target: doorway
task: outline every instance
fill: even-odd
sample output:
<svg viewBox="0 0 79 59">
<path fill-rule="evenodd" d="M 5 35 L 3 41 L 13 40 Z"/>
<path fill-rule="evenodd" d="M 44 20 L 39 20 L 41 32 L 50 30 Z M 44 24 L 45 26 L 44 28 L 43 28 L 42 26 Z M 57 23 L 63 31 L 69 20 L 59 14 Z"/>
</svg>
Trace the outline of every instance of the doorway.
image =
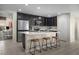
<svg viewBox="0 0 79 59">
<path fill-rule="evenodd" d="M 13 23 L 12 16 L 8 16 L 2 15 L 0 17 L 0 41 L 5 40 L 12 40 L 13 38 Z"/>
</svg>

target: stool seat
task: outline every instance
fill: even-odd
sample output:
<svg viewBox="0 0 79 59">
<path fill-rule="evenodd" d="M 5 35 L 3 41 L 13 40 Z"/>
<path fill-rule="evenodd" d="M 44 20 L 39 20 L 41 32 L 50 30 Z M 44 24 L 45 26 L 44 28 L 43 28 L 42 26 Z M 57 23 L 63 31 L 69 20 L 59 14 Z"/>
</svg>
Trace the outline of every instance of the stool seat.
<svg viewBox="0 0 79 59">
<path fill-rule="evenodd" d="M 45 40 L 49 40 L 51 38 L 47 37 L 45 37 L 41 39 Z"/>
<path fill-rule="evenodd" d="M 57 39 L 59 39 L 57 37 L 53 36 L 51 37 Z"/>
<path fill-rule="evenodd" d="M 39 41 L 39 39 L 31 39 L 31 41 L 35 42 Z"/>
</svg>

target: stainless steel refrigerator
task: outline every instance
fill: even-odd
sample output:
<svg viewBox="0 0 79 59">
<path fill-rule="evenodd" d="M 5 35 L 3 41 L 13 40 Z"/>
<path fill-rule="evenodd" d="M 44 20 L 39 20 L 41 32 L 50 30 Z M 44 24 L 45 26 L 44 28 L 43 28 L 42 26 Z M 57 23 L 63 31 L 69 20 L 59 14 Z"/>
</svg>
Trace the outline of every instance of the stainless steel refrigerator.
<svg viewBox="0 0 79 59">
<path fill-rule="evenodd" d="M 18 37 L 17 41 L 20 42 L 24 39 L 25 36 L 20 32 L 23 32 L 29 31 L 29 21 L 27 20 L 18 20 Z"/>
</svg>

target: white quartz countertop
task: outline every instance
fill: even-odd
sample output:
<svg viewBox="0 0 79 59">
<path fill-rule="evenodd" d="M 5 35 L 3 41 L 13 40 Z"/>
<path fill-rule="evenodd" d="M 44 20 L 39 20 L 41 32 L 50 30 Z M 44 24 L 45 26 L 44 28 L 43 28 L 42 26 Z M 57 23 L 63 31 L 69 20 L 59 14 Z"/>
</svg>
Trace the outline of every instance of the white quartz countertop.
<svg viewBox="0 0 79 59">
<path fill-rule="evenodd" d="M 59 33 L 57 32 L 20 32 L 18 33 L 28 34 L 26 35 L 38 34 L 46 34 L 51 33 L 49 34 L 54 33 Z"/>
<path fill-rule="evenodd" d="M 47 37 L 56 36 L 56 33 L 58 32 L 19 32 L 26 35 L 27 37 L 32 38 L 38 38 Z"/>
</svg>

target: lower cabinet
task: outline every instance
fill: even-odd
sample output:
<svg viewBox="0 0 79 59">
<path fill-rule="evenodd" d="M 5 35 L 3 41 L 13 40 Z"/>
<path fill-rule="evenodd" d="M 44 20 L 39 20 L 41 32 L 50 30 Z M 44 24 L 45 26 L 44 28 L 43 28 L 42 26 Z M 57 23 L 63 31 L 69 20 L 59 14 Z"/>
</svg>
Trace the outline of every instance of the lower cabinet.
<svg viewBox="0 0 79 59">
<path fill-rule="evenodd" d="M 22 42 L 23 36 L 23 34 L 18 32 L 18 38 L 17 42 Z"/>
<path fill-rule="evenodd" d="M 22 42 L 22 45 L 25 50 L 25 34 L 19 33 L 18 34 L 18 42 Z"/>
<path fill-rule="evenodd" d="M 22 45 L 25 50 L 25 34 L 21 34 L 23 35 L 22 44 Z"/>
</svg>

